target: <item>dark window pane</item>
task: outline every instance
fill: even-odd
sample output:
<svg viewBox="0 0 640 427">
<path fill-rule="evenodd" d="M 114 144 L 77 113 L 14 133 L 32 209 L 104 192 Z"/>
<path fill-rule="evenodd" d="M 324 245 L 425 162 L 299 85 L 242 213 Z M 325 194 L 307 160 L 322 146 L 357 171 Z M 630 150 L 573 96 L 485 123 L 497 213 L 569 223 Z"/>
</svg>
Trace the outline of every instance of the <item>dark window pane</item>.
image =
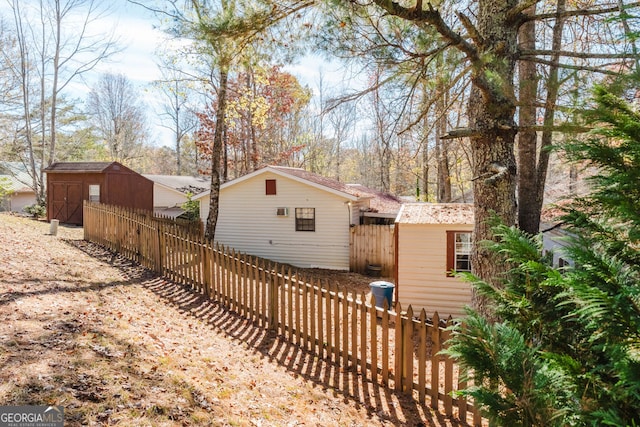
<svg viewBox="0 0 640 427">
<path fill-rule="evenodd" d="M 295 208 L 296 220 L 296 231 L 315 231 L 315 208 Z"/>
</svg>

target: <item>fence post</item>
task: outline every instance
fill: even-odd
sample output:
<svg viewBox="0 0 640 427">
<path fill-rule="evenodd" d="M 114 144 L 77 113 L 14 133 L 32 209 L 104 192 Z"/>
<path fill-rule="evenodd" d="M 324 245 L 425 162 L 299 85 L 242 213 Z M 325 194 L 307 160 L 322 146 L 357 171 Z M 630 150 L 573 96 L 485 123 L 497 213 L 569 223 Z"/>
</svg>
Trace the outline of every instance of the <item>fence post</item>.
<svg viewBox="0 0 640 427">
<path fill-rule="evenodd" d="M 268 299 L 268 318 L 269 330 L 273 331 L 277 331 L 277 316 L 278 312 L 277 307 L 278 301 L 278 275 L 277 271 L 273 271 L 271 262 L 267 265 L 268 271 L 269 282 L 268 291 L 269 292 Z"/>
<path fill-rule="evenodd" d="M 414 363 L 413 354 L 413 309 L 410 305 L 407 310 L 407 319 L 402 321 L 406 323 L 402 332 L 403 340 L 402 344 L 403 350 L 403 355 L 404 359 L 402 368 L 403 370 L 403 391 L 411 396 L 413 388 L 413 361 Z"/>
<path fill-rule="evenodd" d="M 440 321 L 438 312 L 436 311 L 432 318 L 432 335 L 431 358 L 431 391 L 430 395 L 431 399 L 431 408 L 438 410 L 439 395 L 440 363 L 440 356 L 438 353 L 441 349 L 440 345 L 441 339 L 439 325 Z"/>
<path fill-rule="evenodd" d="M 403 383 L 403 377 L 404 347 L 402 342 L 404 334 L 403 333 L 404 324 L 401 309 L 401 304 L 396 301 L 395 312 L 395 370 L 394 387 L 396 391 L 402 391 Z"/>
</svg>

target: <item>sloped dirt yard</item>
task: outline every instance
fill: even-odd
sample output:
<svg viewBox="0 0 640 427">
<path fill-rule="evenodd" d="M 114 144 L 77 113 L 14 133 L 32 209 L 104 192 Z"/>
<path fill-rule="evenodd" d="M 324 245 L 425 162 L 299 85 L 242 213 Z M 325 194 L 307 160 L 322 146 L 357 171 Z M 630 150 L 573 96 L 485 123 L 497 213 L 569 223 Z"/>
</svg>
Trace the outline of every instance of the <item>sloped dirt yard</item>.
<svg viewBox="0 0 640 427">
<path fill-rule="evenodd" d="M 408 399 L 401 399 L 376 385 L 362 381 L 357 374 L 341 371 L 326 361 L 314 357 L 223 310 L 213 302 L 176 285 L 158 278 L 147 271 L 82 240 L 82 229 L 61 227 L 57 236 L 48 235 L 50 224 L 0 213 L 0 405 L 62 405 L 65 409 L 66 425 L 176 426 L 449 426 L 457 424 Z"/>
</svg>

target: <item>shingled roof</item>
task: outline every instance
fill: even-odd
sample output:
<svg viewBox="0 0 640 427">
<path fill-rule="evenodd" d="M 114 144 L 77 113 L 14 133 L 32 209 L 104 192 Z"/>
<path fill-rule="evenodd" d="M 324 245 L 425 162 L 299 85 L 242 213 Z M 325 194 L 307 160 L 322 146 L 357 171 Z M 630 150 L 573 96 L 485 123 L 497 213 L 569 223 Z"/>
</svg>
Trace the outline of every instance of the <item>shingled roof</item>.
<svg viewBox="0 0 640 427">
<path fill-rule="evenodd" d="M 197 195 L 210 189 L 210 180 L 205 178 L 189 176 L 163 175 L 154 175 L 144 174 L 145 177 L 159 184 L 185 194 L 190 193 L 194 195 Z"/>
<path fill-rule="evenodd" d="M 348 184 L 329 178 L 298 168 L 275 166 L 269 166 L 270 168 L 278 170 L 286 174 L 300 178 L 362 199 L 370 199 L 370 208 L 376 212 L 390 212 L 394 213 L 398 212 L 402 203 L 400 198 L 391 194 L 367 187 L 360 184 Z"/>
<path fill-rule="evenodd" d="M 278 166 L 266 166 L 262 168 L 243 176 L 223 184 L 222 188 L 231 186 L 262 173 L 269 171 L 312 185 L 340 194 L 349 199 L 356 201 L 362 199 L 370 201 L 369 206 L 373 212 L 388 213 L 397 213 L 402 203 L 400 198 L 393 195 L 363 186 L 359 184 L 347 184 L 331 178 L 326 177 L 298 168 Z"/>
<path fill-rule="evenodd" d="M 17 162 L 0 162 L 0 178 L 3 182 L 3 185 L 10 191 L 14 193 L 26 193 L 33 192 L 33 189 L 30 187 L 31 177 L 21 163 Z"/>
<path fill-rule="evenodd" d="M 396 222 L 406 224 L 474 224 L 474 209 L 472 204 L 444 203 L 409 203 L 403 205 L 397 218 Z"/>
<path fill-rule="evenodd" d="M 360 184 L 349 184 L 347 185 L 364 195 L 368 194 L 371 198 L 370 205 L 371 210 L 375 212 L 388 213 L 397 213 L 402 205 L 402 201 L 399 197 L 389 193 L 369 188 Z"/>
<path fill-rule="evenodd" d="M 119 164 L 116 162 L 56 162 L 44 169 L 45 172 L 75 172 L 79 173 L 92 172 L 102 172 L 110 166 L 114 164 Z"/>
<path fill-rule="evenodd" d="M 313 173 L 300 168 L 285 167 L 279 166 L 268 166 L 268 168 L 274 169 L 282 172 L 288 175 L 294 176 L 323 186 L 338 191 L 349 194 L 356 197 L 367 197 L 367 194 L 349 185 L 336 180 Z"/>
</svg>

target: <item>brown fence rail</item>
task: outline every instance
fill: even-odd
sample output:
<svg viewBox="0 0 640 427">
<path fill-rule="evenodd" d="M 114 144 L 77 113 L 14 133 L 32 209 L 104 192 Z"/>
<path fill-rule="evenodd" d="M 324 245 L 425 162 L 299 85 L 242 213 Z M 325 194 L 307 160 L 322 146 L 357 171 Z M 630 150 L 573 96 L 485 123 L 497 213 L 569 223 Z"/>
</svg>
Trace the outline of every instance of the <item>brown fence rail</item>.
<svg viewBox="0 0 640 427">
<path fill-rule="evenodd" d="M 411 306 L 404 313 L 399 303 L 393 311 L 379 308 L 369 303 L 364 294 L 356 295 L 329 283 L 326 288 L 312 281 L 307 282 L 297 273 L 276 264 L 207 243 L 199 234 L 193 234 L 141 213 L 117 207 L 84 202 L 84 237 L 145 266 L 161 275 L 204 294 L 259 326 L 270 329 L 285 339 L 318 356 L 332 361 L 341 367 L 358 371 L 363 377 L 395 391 L 412 395 L 421 402 L 474 425 L 480 425 L 481 419 L 475 408 L 463 399 L 453 397 L 452 392 L 466 385 L 460 381 L 458 368 L 450 359 L 439 354 L 449 334 L 441 321 L 436 314 L 428 320 L 425 311 L 413 313 Z"/>
</svg>

